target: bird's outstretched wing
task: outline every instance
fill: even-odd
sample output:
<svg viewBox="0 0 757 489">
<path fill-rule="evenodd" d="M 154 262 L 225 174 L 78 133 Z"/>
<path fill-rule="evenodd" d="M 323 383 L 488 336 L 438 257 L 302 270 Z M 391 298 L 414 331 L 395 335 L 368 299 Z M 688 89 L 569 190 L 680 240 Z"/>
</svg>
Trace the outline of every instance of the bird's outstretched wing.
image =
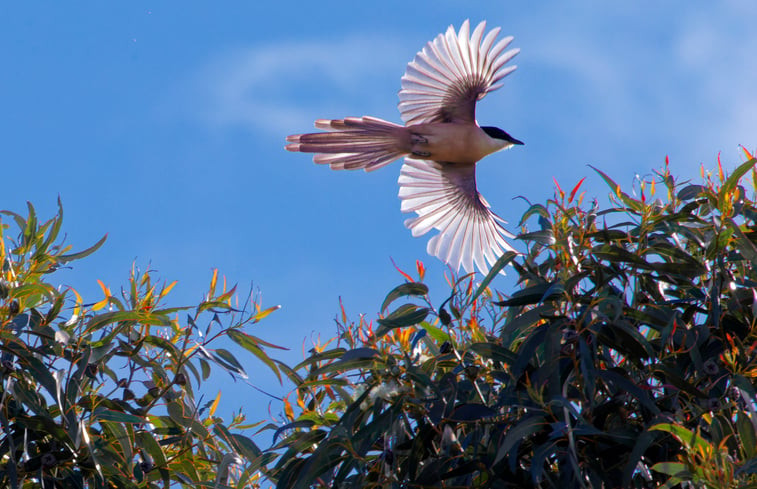
<svg viewBox="0 0 757 489">
<path fill-rule="evenodd" d="M 469 20 L 465 20 L 457 34 L 451 24 L 445 34 L 440 34 L 425 46 L 408 65 L 401 81 L 399 110 L 406 125 L 433 122 L 475 122 L 475 104 L 487 93 L 501 87 L 500 80 L 517 68 L 513 66 L 503 66 L 518 53 L 519 49 L 505 50 L 513 38 L 507 37 L 494 44 L 500 28 L 494 28 L 483 38 L 486 22 L 480 22 L 471 35 Z"/>
<path fill-rule="evenodd" d="M 475 164 L 463 165 L 405 158 L 399 179 L 402 212 L 415 212 L 419 216 L 405 220 L 405 224 L 416 238 L 436 228 L 440 233 L 431 238 L 427 246 L 428 253 L 436 256 L 456 270 L 462 265 L 466 272 L 474 272 L 474 266 L 485 274 L 490 266 L 506 251 L 515 251 L 504 238 L 514 238 L 500 223 L 506 223 L 490 210 L 487 201 L 477 192 L 475 176 Z"/>
</svg>

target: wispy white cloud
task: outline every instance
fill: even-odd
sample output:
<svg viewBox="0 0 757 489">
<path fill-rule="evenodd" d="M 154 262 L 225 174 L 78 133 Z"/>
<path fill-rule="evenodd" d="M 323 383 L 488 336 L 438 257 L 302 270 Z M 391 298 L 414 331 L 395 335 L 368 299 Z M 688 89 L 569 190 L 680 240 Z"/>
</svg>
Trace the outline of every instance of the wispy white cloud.
<svg viewBox="0 0 757 489">
<path fill-rule="evenodd" d="M 397 61 L 405 57 L 401 44 L 390 39 L 366 37 L 353 37 L 336 41 L 292 42 L 239 48 L 219 55 L 199 69 L 182 91 L 187 114 L 204 124 L 217 128 L 240 126 L 279 134 L 310 126 L 315 117 L 362 115 L 350 113 L 349 100 L 360 99 L 360 110 L 369 111 L 374 103 L 373 90 L 376 80 L 403 69 L 405 64 Z M 341 107 L 345 112 L 334 112 Z M 399 73 L 396 82 L 399 86 Z"/>
<path fill-rule="evenodd" d="M 592 127 L 590 134 L 599 136 L 592 144 L 605 143 L 617 148 L 647 143 L 688 147 L 687 156 L 706 158 L 719 148 L 736 151 L 736 143 L 757 145 L 757 99 L 754 88 L 757 84 L 757 65 L 752 61 L 757 50 L 757 32 L 753 27 L 753 20 L 757 15 L 757 3 L 733 0 L 690 9 L 675 6 L 628 9 L 605 16 L 601 24 L 594 17 L 583 21 L 580 17 L 569 23 L 544 20 L 552 26 L 548 35 L 541 33 L 528 39 L 521 56 L 528 56 L 529 67 L 537 69 L 550 69 L 562 78 L 550 80 L 553 90 L 562 90 L 561 82 L 570 85 L 581 112 L 592 118 L 565 125 L 567 131 L 575 131 L 577 126 Z M 568 122 L 575 114 L 552 114 L 552 120 Z M 660 151 L 676 150 L 668 146 Z"/>
</svg>

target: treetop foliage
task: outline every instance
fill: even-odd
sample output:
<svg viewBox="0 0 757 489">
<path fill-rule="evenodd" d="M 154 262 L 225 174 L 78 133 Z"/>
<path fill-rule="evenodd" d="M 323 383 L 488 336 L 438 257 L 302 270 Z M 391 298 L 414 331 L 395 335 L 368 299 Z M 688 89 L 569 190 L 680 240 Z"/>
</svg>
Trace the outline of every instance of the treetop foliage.
<svg viewBox="0 0 757 489">
<path fill-rule="evenodd" d="M 342 314 L 337 342 L 317 346 L 311 356 L 285 373 L 297 387 L 283 405 L 288 422 L 273 432 L 278 458 L 269 469 L 280 488 L 331 487 L 550 487 L 559 488 L 672 487 L 685 482 L 697 487 L 757 487 L 757 414 L 754 409 L 757 384 L 757 216 L 755 159 L 745 150 L 748 159 L 727 176 L 720 165 L 716 175 L 702 173 L 703 183 L 676 182 L 667 165 L 652 177 L 638 181 L 631 196 L 603 172 L 596 170 L 610 187 L 610 206 L 603 210 L 596 201 L 585 206 L 579 184 L 568 194 L 557 186 L 554 199 L 529 207 L 521 224 L 534 217 L 540 228 L 518 236 L 528 246 L 525 255 L 506 254 L 480 285 L 469 275 L 455 280 L 452 295 L 439 304 L 429 297 L 422 268 L 387 295 L 380 320 L 351 322 Z M 517 273 L 519 290 L 508 296 L 487 286 L 505 264 Z"/>
<path fill-rule="evenodd" d="M 0 485 L 13 488 L 130 487 L 254 488 L 271 483 L 281 488 L 452 487 L 504 488 L 757 487 L 757 208 L 755 159 L 745 150 L 747 160 L 731 172 L 702 173 L 701 183 L 677 182 L 667 165 L 651 177 L 637 180 L 630 194 L 603 172 L 596 170 L 610 188 L 610 206 L 585 202 L 580 183 L 567 193 L 557 185 L 554 199 L 530 206 L 522 218 L 524 254 L 506 253 L 480 283 L 474 275 L 450 278 L 450 295 L 431 299 L 422 263 L 383 299 L 380 318 L 351 321 L 342 307 L 335 339 L 314 345 L 308 357 L 293 367 L 272 359 L 267 352 L 276 347 L 244 330 L 277 309 L 262 307 L 254 295 L 241 306 L 232 305 L 236 292 L 213 275 L 207 294 L 196 307 L 169 307 L 164 304 L 174 284 L 155 282 L 152 272 L 133 268 L 127 286 L 116 295 L 102 282 L 102 297 L 88 303 L 72 288 L 58 288 L 49 283 L 57 268 L 92 253 L 104 242 L 75 254 L 58 239 L 63 212 L 41 224 L 30 204 L 26 218 L 6 210 L 2 214 L 17 228 L 18 238 L 6 237 L 12 225 L 2 221 L 4 237 L 0 243 Z M 294 387 L 280 406 L 285 423 L 248 422 L 240 412 L 228 424 L 216 414 L 222 395 L 206 400 L 200 392 L 213 367 L 243 379 L 248 374 L 221 338 L 229 339 Z M 493 289 L 503 267 L 517 276 L 517 290 L 507 294 Z M 270 436 L 271 447 L 259 448 L 253 435 Z"/>
<path fill-rule="evenodd" d="M 175 283 L 155 283 L 150 272 L 133 268 L 126 288 L 117 295 L 101 282 L 103 299 L 87 304 L 73 288 L 57 288 L 48 281 L 57 268 L 89 255 L 103 244 L 105 237 L 86 250 L 73 253 L 59 238 L 63 215 L 60 203 L 57 216 L 40 224 L 30 203 L 27 217 L 2 210 L 19 231 L 16 240 L 5 235 L 11 226 L 2 221 L 3 237 L 0 250 L 0 486 L 9 488 L 146 487 L 258 487 L 261 467 L 274 455 L 263 453 L 245 433 L 251 427 L 240 412 L 228 424 L 215 415 L 222 393 L 207 401 L 195 392 L 208 377 L 212 367 L 220 368 L 239 378 L 246 378 L 245 368 L 230 351 L 215 345 L 225 336 L 258 358 L 279 376 L 279 370 L 263 349 L 274 346 L 244 331 L 245 326 L 259 321 L 277 308 L 262 309 L 254 297 L 239 309 L 231 306 L 235 288 L 227 289 L 214 271 L 205 299 L 195 307 L 164 307 L 164 303 Z"/>
</svg>

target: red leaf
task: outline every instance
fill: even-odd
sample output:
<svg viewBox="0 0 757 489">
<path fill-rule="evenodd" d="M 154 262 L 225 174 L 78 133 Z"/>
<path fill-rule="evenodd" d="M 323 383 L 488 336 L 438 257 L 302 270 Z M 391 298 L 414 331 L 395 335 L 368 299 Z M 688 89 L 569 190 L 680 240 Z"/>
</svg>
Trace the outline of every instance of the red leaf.
<svg viewBox="0 0 757 489">
<path fill-rule="evenodd" d="M 393 258 L 389 257 L 393 265 L 398 272 L 409 282 L 414 282 L 414 281 L 411 276 L 410 276 L 399 268 L 394 261 Z"/>
<path fill-rule="evenodd" d="M 565 196 L 565 194 L 564 192 L 559 185 L 556 179 L 553 176 L 553 181 L 555 185 L 556 186 L 561 199 L 562 200 L 564 200 Z"/>
<path fill-rule="evenodd" d="M 584 181 L 586 177 L 583 177 L 572 190 L 569 196 L 568 201 L 568 202 L 572 202 L 575 195 L 578 190 Z"/>
</svg>

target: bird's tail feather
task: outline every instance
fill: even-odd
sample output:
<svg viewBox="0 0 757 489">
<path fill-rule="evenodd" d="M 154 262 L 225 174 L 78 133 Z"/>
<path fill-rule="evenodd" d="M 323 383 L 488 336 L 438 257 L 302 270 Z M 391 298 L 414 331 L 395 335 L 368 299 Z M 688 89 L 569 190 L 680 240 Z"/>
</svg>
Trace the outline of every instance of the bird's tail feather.
<svg viewBox="0 0 757 489">
<path fill-rule="evenodd" d="M 287 137 L 286 149 L 290 151 L 316 153 L 313 158 L 315 163 L 328 165 L 334 170 L 349 170 L 362 169 L 372 171 L 382 167 L 408 154 L 408 150 L 402 150 L 403 142 L 408 138 L 406 127 L 376 118 L 365 116 L 333 120 L 320 119 L 315 122 L 315 127 L 328 132 L 293 135 Z"/>
</svg>

